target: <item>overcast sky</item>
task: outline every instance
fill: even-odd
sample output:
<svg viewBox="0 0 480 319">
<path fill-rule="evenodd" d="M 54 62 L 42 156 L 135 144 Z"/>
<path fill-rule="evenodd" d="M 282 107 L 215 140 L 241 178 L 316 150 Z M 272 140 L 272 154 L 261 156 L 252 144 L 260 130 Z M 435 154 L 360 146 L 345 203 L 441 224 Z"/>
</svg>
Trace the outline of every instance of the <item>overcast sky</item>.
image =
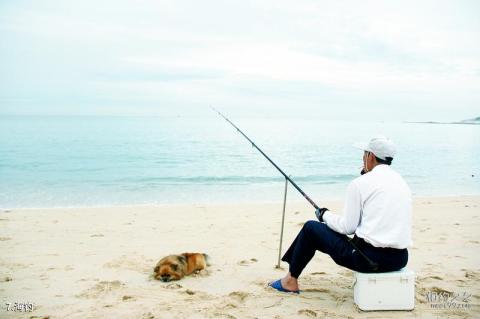
<svg viewBox="0 0 480 319">
<path fill-rule="evenodd" d="M 210 104 L 237 116 L 304 116 L 322 119 L 350 118 L 384 120 L 458 120 L 480 115 L 480 1 L 193 1 L 121 1 L 40 1 L 2 0 L 0 4 L 0 114 L 177 115 L 201 115 L 207 112 Z"/>
</svg>

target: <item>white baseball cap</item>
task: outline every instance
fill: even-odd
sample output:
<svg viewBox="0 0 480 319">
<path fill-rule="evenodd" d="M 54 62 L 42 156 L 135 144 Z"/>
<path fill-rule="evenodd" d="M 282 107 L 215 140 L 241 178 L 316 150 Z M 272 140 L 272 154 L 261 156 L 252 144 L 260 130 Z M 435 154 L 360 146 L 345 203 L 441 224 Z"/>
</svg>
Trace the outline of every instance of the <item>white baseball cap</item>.
<svg viewBox="0 0 480 319">
<path fill-rule="evenodd" d="M 383 136 L 378 136 L 380 137 L 375 137 L 371 139 L 369 143 L 357 143 L 353 146 L 364 151 L 372 152 L 375 156 L 385 161 L 387 156 L 393 158 L 396 152 L 396 147 L 394 143 L 388 138 Z"/>
</svg>

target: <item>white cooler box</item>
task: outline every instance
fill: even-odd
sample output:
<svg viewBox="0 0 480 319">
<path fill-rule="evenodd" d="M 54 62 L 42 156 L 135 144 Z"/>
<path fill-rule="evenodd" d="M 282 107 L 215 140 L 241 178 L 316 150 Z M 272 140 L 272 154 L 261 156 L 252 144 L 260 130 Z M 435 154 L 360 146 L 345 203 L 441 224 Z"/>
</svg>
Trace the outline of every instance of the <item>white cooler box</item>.
<svg viewBox="0 0 480 319">
<path fill-rule="evenodd" d="M 364 273 L 354 272 L 355 279 L 354 288 L 354 301 L 361 310 L 411 310 L 414 308 L 415 294 L 415 273 L 405 268 L 399 271 L 384 273 Z"/>
</svg>

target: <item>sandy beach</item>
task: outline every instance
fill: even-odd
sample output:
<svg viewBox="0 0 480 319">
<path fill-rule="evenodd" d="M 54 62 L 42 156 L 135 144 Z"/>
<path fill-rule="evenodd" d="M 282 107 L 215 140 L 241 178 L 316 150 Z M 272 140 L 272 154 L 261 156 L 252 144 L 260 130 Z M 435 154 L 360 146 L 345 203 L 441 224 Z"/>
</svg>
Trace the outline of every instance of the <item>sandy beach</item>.
<svg viewBox="0 0 480 319">
<path fill-rule="evenodd" d="M 268 282 L 282 276 L 289 265 L 282 263 L 282 269 L 274 268 L 277 262 L 282 203 L 185 205 L 49 209 L 14 209 L 0 211 L 0 284 L 1 318 L 307 318 L 448 318 L 474 318 L 480 315 L 479 299 L 480 295 L 480 196 L 416 198 L 414 202 L 413 221 L 413 240 L 408 267 L 416 272 L 416 301 L 414 311 L 363 312 L 353 304 L 353 272 L 338 266 L 325 255 L 317 253 L 300 278 L 302 293 L 298 295 L 279 293 L 265 286 Z M 211 256 L 212 264 L 206 271 L 176 282 L 164 283 L 153 279 L 152 271 L 155 264 L 162 256 L 184 252 L 204 252 Z M 307 202 L 288 202 L 283 247 L 284 252 L 305 221 L 315 218 Z M 435 309 L 427 298 L 429 292 L 448 292 L 463 307 L 456 309 Z M 14 303 L 34 304 L 32 312 L 13 311 Z M 342 201 L 330 201 L 323 204 L 333 210 L 341 211 Z"/>
</svg>

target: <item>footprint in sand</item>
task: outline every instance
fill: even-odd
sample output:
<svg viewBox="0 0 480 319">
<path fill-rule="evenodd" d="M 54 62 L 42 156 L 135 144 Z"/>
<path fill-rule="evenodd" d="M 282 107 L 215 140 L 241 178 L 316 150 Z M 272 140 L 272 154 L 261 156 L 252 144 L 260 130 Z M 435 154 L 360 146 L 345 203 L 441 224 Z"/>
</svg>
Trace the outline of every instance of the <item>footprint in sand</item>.
<svg viewBox="0 0 480 319">
<path fill-rule="evenodd" d="M 321 288 L 308 288 L 306 289 L 302 289 L 303 292 L 308 292 L 325 293 L 330 293 L 330 290 L 329 289 Z"/>
<path fill-rule="evenodd" d="M 240 291 L 233 291 L 235 292 L 231 292 L 228 296 L 235 301 L 239 303 L 243 303 L 245 299 L 251 295 L 251 294 L 246 292 Z"/>
<path fill-rule="evenodd" d="M 299 316 L 300 315 L 304 315 L 308 317 L 315 317 L 313 318 L 317 317 L 317 313 L 315 311 L 308 309 L 302 309 L 298 311 Z"/>
<path fill-rule="evenodd" d="M 101 281 L 97 278 L 83 278 L 76 281 L 78 282 L 93 281 L 97 281 L 95 282 Z"/>
<path fill-rule="evenodd" d="M 146 313 L 142 314 L 142 315 L 141 319 L 155 319 L 155 316 L 150 312 Z"/>
<path fill-rule="evenodd" d="M 251 258 L 250 260 L 241 260 L 240 262 L 236 263 L 241 266 L 247 266 L 254 263 L 258 262 L 259 261 L 255 258 Z"/>
<path fill-rule="evenodd" d="M 113 281 L 101 281 L 96 284 L 91 288 L 86 290 L 80 294 L 75 296 L 78 298 L 96 298 L 102 295 L 104 295 L 121 288 L 125 286 L 125 284 L 117 280 Z"/>
<path fill-rule="evenodd" d="M 228 303 L 221 307 L 224 310 L 233 309 L 238 308 L 238 306 L 232 303 Z"/>
<path fill-rule="evenodd" d="M 467 269 L 465 273 L 465 277 L 471 279 L 477 280 L 480 279 L 480 272 L 475 271 L 473 270 L 469 270 Z"/>
<path fill-rule="evenodd" d="M 419 276 L 418 279 L 420 281 L 431 279 L 438 280 L 443 280 L 443 278 L 439 276 L 434 275 L 432 276 L 427 276 L 423 277 Z"/>
<path fill-rule="evenodd" d="M 179 284 L 175 283 L 169 283 L 171 284 L 166 284 L 168 285 L 164 286 L 164 288 L 171 289 L 179 289 L 183 287 Z"/>
<path fill-rule="evenodd" d="M 122 301 L 128 301 L 130 300 L 133 301 L 137 299 L 133 296 L 125 295 L 122 297 Z"/>
<path fill-rule="evenodd" d="M 195 299 L 189 298 L 188 297 L 184 300 L 205 300 L 213 298 L 207 293 L 201 291 L 197 291 L 189 289 L 186 289 L 178 292 L 181 294 L 185 294 L 194 298 Z"/>
<path fill-rule="evenodd" d="M 415 298 L 416 302 L 423 304 L 427 303 L 426 296 L 428 292 L 426 288 L 422 287 L 418 287 L 418 283 L 417 286 L 415 294 Z"/>
<path fill-rule="evenodd" d="M 2 278 L 1 277 L 0 282 L 9 282 L 13 280 L 12 277 L 7 276 Z"/>
<path fill-rule="evenodd" d="M 236 319 L 238 318 L 234 316 L 229 314 L 223 313 L 214 313 L 215 318 L 216 317 L 219 317 L 232 319 Z"/>
</svg>

